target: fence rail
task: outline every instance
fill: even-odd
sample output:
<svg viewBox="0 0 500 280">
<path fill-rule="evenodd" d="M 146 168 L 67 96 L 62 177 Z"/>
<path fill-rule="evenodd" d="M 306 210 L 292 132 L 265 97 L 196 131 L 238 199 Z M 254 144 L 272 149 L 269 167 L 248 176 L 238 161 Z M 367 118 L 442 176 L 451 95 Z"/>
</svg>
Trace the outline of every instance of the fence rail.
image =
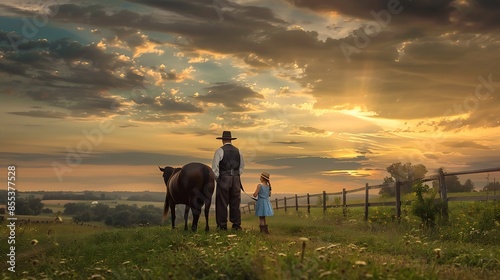
<svg viewBox="0 0 500 280">
<path fill-rule="evenodd" d="M 456 172 L 444 172 L 441 168 L 437 174 L 428 176 L 422 178 L 405 182 L 397 181 L 394 183 L 389 183 L 371 186 L 367 184 L 363 187 L 350 190 L 343 189 L 342 192 L 328 193 L 324 192 L 317 194 L 296 195 L 291 197 L 285 197 L 281 199 L 277 199 L 271 200 L 274 210 L 283 209 L 287 211 L 294 208 L 297 212 L 299 208 L 306 208 L 309 214 L 311 208 L 323 208 L 324 213 L 329 208 L 343 208 L 343 216 L 347 216 L 347 207 L 365 207 L 364 219 L 368 221 L 369 207 L 391 206 L 396 208 L 396 215 L 399 222 L 401 215 L 401 207 L 403 204 L 408 205 L 412 201 L 401 202 L 401 185 L 404 183 L 412 183 L 435 181 L 439 181 L 439 192 L 440 196 L 437 200 L 443 202 L 442 214 L 445 219 L 448 219 L 448 202 L 459 201 L 487 201 L 491 200 L 496 201 L 500 199 L 500 195 L 497 195 L 495 189 L 493 195 L 479 196 L 448 197 L 445 181 L 445 176 L 452 176 L 493 172 L 500 172 L 500 167 L 493 168 Z M 383 187 L 388 187 L 395 188 L 395 196 L 394 201 L 374 202 L 369 202 L 369 190 L 385 188 Z M 355 200 L 355 203 L 347 204 L 347 194 L 357 193 L 362 191 L 366 192 L 362 203 L 358 202 L 360 199 Z M 255 202 L 253 202 L 241 207 L 243 213 L 250 213 L 255 210 Z M 339 196 L 340 201 L 336 201 L 334 205 L 327 205 L 328 196 Z M 321 199 L 321 205 L 310 203 L 311 198 Z M 299 203 L 299 200 L 306 200 L 305 203 Z"/>
</svg>

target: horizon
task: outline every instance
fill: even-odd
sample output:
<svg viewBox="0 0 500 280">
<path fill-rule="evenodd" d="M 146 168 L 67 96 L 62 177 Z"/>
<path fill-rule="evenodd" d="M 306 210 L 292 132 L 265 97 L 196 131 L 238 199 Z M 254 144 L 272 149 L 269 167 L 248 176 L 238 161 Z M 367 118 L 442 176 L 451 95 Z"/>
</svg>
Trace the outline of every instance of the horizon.
<svg viewBox="0 0 500 280">
<path fill-rule="evenodd" d="M 499 112 L 500 70 L 497 64 L 500 58 L 500 4 L 476 0 L 448 0 L 424 2 L 388 0 L 384 1 L 202 0 L 184 1 L 132 0 L 40 2 L 6 0 L 0 6 L 0 96 L 3 134 L 0 154 L 3 179 L 8 165 L 17 165 L 16 188 L 20 191 L 132 191 L 162 191 L 165 187 L 158 166 L 181 166 L 190 162 L 201 162 L 210 166 L 215 150 L 223 144 L 217 139 L 225 129 L 232 131 L 233 143 L 243 154 L 247 166 L 241 180 L 247 193 L 253 193 L 262 171 L 270 172 L 274 193 L 304 193 L 334 192 L 381 184 L 389 174 L 385 168 L 397 162 L 425 165 L 430 175 L 440 168 L 452 172 L 500 167 L 500 116 Z M 459 176 L 463 184 L 468 177 L 479 187 L 500 177 L 493 173 Z"/>
</svg>

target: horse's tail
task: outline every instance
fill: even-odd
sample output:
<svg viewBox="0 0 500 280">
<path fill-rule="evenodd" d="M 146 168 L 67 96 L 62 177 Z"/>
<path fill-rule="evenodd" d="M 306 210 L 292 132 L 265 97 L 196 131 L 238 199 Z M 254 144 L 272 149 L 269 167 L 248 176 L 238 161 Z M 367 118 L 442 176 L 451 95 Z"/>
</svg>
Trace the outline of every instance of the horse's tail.
<svg viewBox="0 0 500 280">
<path fill-rule="evenodd" d="M 169 209 L 168 191 L 168 187 L 167 189 L 165 199 L 163 214 L 162 219 L 164 222 L 167 218 L 167 217 Z"/>
<path fill-rule="evenodd" d="M 215 188 L 215 175 L 213 171 L 209 166 L 205 166 L 203 174 L 204 178 L 204 184 L 205 188 L 204 191 L 206 195 L 208 200 L 211 200 L 212 195 Z"/>
</svg>

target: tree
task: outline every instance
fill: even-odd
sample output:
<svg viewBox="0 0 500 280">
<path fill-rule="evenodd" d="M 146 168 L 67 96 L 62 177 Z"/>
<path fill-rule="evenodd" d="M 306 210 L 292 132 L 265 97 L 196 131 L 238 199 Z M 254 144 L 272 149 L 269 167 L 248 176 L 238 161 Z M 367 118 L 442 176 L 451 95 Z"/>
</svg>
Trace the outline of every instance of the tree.
<svg viewBox="0 0 500 280">
<path fill-rule="evenodd" d="M 19 215 L 39 215 L 42 211 L 44 205 L 39 198 L 31 198 L 27 199 L 20 199 L 16 200 L 16 206 L 15 213 Z"/>
<path fill-rule="evenodd" d="M 484 188 L 483 186 L 483 191 L 500 191 L 500 182 L 494 182 L 487 184 Z"/>
<path fill-rule="evenodd" d="M 464 185 L 463 186 L 465 192 L 472 192 L 474 189 L 474 185 L 470 179 L 467 179 Z"/>
<path fill-rule="evenodd" d="M 33 215 L 37 215 L 41 214 L 42 210 L 44 206 L 41 199 L 39 198 L 31 198 L 29 199 L 28 200 L 28 206 L 32 211 Z"/>
<path fill-rule="evenodd" d="M 413 181 L 419 179 L 424 178 L 427 172 L 428 172 L 425 166 L 421 164 L 413 165 L 410 163 L 403 164 L 400 162 L 392 164 L 386 168 L 387 172 L 392 176 L 384 178 L 384 183 L 392 183 L 398 181 L 402 182 L 401 187 L 401 193 L 403 194 L 412 192 L 412 187 Z M 390 187 L 385 187 L 380 190 L 379 194 L 384 195 L 394 196 L 395 192 L 394 188 Z"/>
<path fill-rule="evenodd" d="M 462 186 L 459 180 L 458 176 L 454 175 L 450 176 L 445 176 L 445 179 L 446 191 L 451 193 L 454 192 L 462 192 Z"/>
<path fill-rule="evenodd" d="M 465 184 L 461 184 L 460 180 L 459 180 L 458 176 L 454 175 L 450 175 L 452 176 L 445 176 L 445 183 L 447 192 L 453 193 L 462 192 L 471 192 L 473 189 L 474 185 L 470 179 L 467 180 Z M 436 181 L 433 182 L 433 187 L 437 190 L 439 190 L 439 183 Z"/>
<path fill-rule="evenodd" d="M 317 198 L 316 205 L 321 206 L 323 206 L 323 202 L 324 198 L 322 194 L 319 196 L 317 196 Z M 327 195 L 326 194 L 325 201 L 326 199 L 326 204 L 328 205 L 329 200 L 329 196 Z"/>
<path fill-rule="evenodd" d="M 104 204 L 101 203 L 96 205 L 91 208 L 92 210 L 92 220 L 97 221 L 101 221 L 105 220 L 106 217 L 110 211 L 110 207 L 108 205 Z"/>
<path fill-rule="evenodd" d="M 84 212 L 89 211 L 90 211 L 90 205 L 86 203 L 67 203 L 64 205 L 64 209 L 63 214 L 68 215 L 77 215 Z"/>
</svg>

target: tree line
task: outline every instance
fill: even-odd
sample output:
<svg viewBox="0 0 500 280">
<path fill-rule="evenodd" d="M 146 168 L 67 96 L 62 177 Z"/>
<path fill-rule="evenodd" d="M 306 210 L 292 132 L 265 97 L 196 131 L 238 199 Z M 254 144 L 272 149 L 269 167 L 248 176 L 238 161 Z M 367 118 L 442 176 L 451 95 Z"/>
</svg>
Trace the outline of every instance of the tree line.
<svg viewBox="0 0 500 280">
<path fill-rule="evenodd" d="M 425 177 L 428 172 L 427 168 L 422 164 L 413 165 L 409 163 L 402 164 L 401 162 L 390 164 L 386 169 L 390 176 L 385 177 L 383 181 L 384 184 L 398 181 L 402 182 L 401 189 L 401 193 L 404 194 L 414 192 L 412 182 Z M 447 192 L 451 193 L 456 192 L 470 192 L 474 191 L 474 184 L 469 178 L 462 184 L 457 175 L 445 176 L 445 183 Z M 380 189 L 379 194 L 383 196 L 395 196 L 395 189 L 389 186 Z M 484 191 L 500 190 L 500 183 L 498 182 L 488 183 L 488 184 L 481 189 Z M 432 188 L 438 190 L 439 186 L 437 181 L 432 181 Z"/>
<path fill-rule="evenodd" d="M 139 208 L 137 205 L 131 205 L 119 204 L 112 208 L 105 204 L 100 203 L 93 205 L 86 203 L 68 203 L 64 205 L 63 215 L 73 216 L 73 220 L 78 223 L 83 222 L 88 222 L 92 221 L 103 222 L 107 225 L 111 226 L 128 227 L 135 225 L 160 225 L 162 222 L 162 218 L 163 210 L 152 205 L 146 205 Z"/>
</svg>

